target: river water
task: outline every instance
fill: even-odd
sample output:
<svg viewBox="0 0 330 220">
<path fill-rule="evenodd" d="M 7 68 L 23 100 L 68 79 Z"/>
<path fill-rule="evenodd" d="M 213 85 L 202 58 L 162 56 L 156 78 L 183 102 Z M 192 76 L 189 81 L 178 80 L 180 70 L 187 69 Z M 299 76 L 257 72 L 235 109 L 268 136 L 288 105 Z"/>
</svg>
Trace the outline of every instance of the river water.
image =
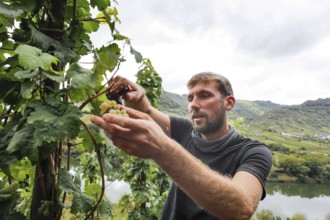
<svg viewBox="0 0 330 220">
<path fill-rule="evenodd" d="M 271 210 L 274 216 L 278 216 L 284 220 L 290 218 L 294 215 L 298 213 L 302 213 L 306 216 L 308 220 L 330 220 L 330 185 L 322 184 L 300 184 L 278 183 L 267 183 L 267 195 L 265 199 L 260 202 L 257 212 L 263 209 Z"/>
</svg>

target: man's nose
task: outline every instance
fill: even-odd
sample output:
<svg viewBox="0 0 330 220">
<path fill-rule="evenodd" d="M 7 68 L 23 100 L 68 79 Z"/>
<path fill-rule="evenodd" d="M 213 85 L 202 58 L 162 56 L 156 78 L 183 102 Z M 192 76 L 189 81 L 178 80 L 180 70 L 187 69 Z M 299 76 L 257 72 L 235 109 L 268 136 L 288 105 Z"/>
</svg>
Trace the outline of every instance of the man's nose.
<svg viewBox="0 0 330 220">
<path fill-rule="evenodd" d="M 189 108 L 195 110 L 200 108 L 200 104 L 197 98 L 193 98 L 190 102 L 189 104 Z"/>
</svg>

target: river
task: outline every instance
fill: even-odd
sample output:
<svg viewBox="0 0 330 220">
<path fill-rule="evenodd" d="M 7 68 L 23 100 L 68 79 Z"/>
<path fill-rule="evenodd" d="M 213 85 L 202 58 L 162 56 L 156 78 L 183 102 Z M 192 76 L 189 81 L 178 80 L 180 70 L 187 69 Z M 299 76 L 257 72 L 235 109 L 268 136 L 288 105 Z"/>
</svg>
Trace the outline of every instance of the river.
<svg viewBox="0 0 330 220">
<path fill-rule="evenodd" d="M 274 216 L 279 216 L 283 220 L 290 218 L 295 214 L 300 213 L 304 214 L 308 220 L 330 220 L 330 185 L 322 184 L 304 184 L 282 183 L 268 183 L 266 187 L 267 189 L 267 195 L 264 200 L 260 202 L 257 212 L 263 209 L 271 210 Z"/>
</svg>

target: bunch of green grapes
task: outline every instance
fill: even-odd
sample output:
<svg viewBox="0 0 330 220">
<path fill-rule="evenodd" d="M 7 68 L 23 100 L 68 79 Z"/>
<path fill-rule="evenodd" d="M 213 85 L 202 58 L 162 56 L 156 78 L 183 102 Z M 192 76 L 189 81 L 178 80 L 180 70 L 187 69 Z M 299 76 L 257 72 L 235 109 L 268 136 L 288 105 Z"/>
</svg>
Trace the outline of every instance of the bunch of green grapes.
<svg viewBox="0 0 330 220">
<path fill-rule="evenodd" d="M 50 212 L 50 208 L 52 205 L 52 201 L 43 200 L 41 201 L 41 205 L 38 209 L 38 213 L 44 215 L 42 216 L 47 216 L 45 217 L 49 216 Z"/>
<path fill-rule="evenodd" d="M 101 112 L 102 115 L 106 113 L 114 114 L 119 115 L 125 117 L 129 117 L 125 109 L 120 109 L 120 107 L 121 106 L 117 105 L 116 101 L 112 100 L 110 100 L 108 101 L 102 102 L 100 106 Z"/>
</svg>

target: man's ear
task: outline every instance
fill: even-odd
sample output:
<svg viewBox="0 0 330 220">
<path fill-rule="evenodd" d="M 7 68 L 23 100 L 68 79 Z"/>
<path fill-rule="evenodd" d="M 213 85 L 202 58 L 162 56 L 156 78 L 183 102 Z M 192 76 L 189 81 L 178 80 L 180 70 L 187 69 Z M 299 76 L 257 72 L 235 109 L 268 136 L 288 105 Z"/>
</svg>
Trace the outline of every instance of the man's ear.
<svg viewBox="0 0 330 220">
<path fill-rule="evenodd" d="M 226 111 L 230 111 L 234 106 L 236 102 L 235 97 L 231 95 L 229 97 L 228 95 L 225 99 L 226 109 Z"/>
</svg>

